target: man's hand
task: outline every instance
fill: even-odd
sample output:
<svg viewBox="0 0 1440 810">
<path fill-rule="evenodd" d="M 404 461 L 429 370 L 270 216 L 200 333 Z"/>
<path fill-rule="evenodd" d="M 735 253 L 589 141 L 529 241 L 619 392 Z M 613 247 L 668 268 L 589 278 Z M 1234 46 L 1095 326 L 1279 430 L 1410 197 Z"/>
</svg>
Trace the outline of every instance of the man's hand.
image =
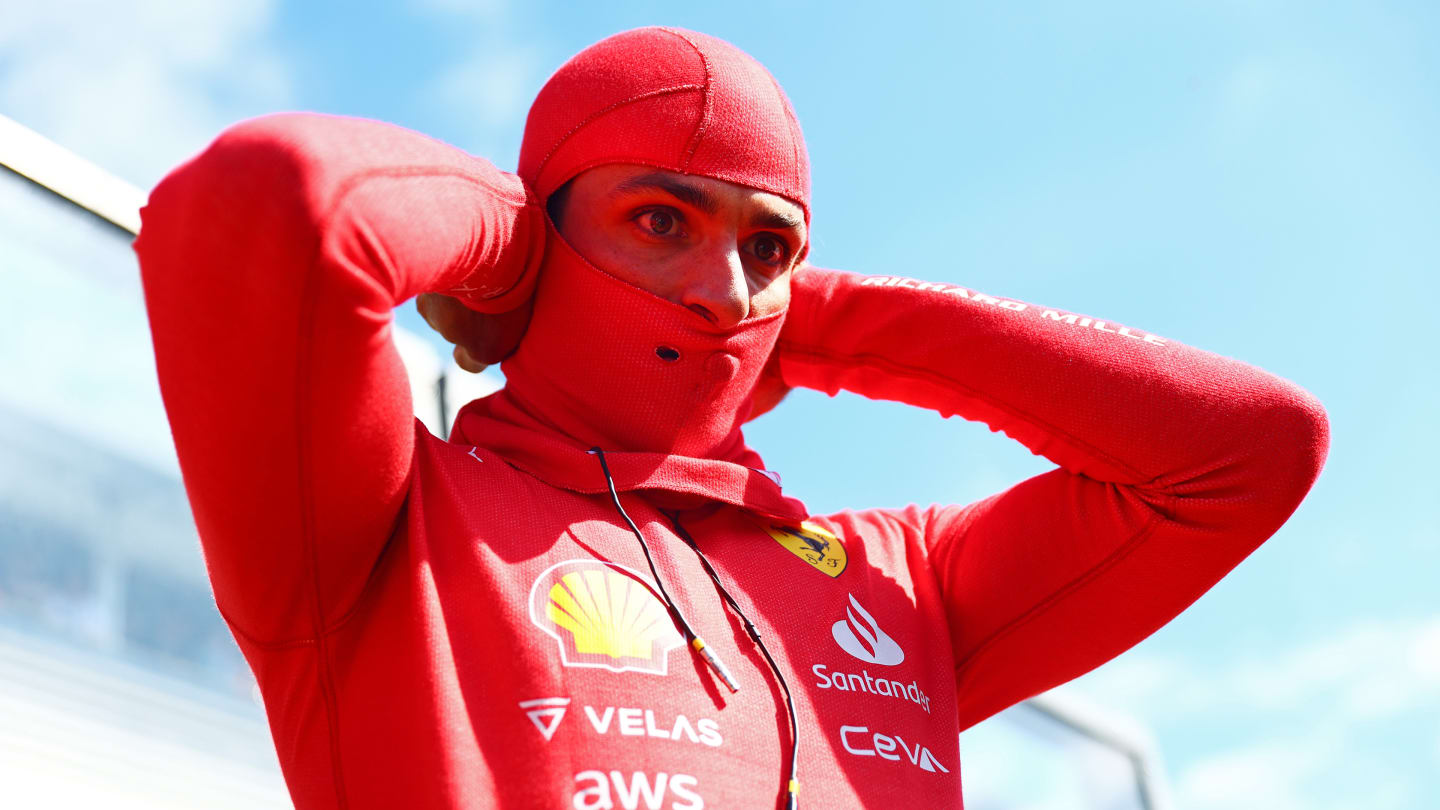
<svg viewBox="0 0 1440 810">
<path fill-rule="evenodd" d="M 430 327 L 455 346 L 453 354 L 456 363 L 464 370 L 477 373 L 509 356 L 516 349 L 528 326 L 533 308 L 533 298 L 527 299 L 523 305 L 509 312 L 497 314 L 481 313 L 470 309 L 454 297 L 436 293 L 424 293 L 417 297 L 415 306 Z"/>
</svg>

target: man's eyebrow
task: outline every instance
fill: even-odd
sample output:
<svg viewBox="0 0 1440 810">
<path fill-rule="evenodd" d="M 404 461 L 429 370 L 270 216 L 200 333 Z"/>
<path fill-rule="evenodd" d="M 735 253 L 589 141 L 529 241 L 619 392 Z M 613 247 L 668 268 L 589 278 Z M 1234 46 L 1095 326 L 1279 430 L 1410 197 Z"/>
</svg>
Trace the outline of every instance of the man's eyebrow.
<svg viewBox="0 0 1440 810">
<path fill-rule="evenodd" d="M 618 197 L 639 191 L 660 190 L 711 215 L 718 213 L 720 206 L 718 200 L 705 189 L 685 182 L 669 174 L 658 172 L 653 172 L 631 177 L 619 183 L 609 192 L 609 196 Z M 790 230 L 804 226 L 803 216 L 797 213 L 783 211 L 765 210 L 751 218 L 751 226 L 781 230 Z"/>
<path fill-rule="evenodd" d="M 804 225 L 804 217 L 796 213 L 768 210 L 751 217 L 751 225 L 759 227 L 780 230 L 789 230 L 798 228 Z"/>
<path fill-rule="evenodd" d="M 611 191 L 609 196 L 620 196 L 637 191 L 653 190 L 657 189 L 663 191 L 680 200 L 711 215 L 718 213 L 720 207 L 718 201 L 704 189 L 689 184 L 668 175 L 656 172 L 628 178 L 615 186 Z"/>
</svg>

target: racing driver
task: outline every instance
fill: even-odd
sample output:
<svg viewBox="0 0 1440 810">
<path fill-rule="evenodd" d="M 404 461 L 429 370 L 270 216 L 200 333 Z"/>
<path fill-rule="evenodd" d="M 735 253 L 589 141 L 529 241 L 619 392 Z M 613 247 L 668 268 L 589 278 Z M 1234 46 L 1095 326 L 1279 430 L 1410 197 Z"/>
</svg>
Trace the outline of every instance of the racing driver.
<svg viewBox="0 0 1440 810">
<path fill-rule="evenodd" d="M 890 266 L 868 276 L 808 265 L 811 212 L 807 150 L 790 103 L 763 66 L 725 41 L 680 29 L 648 28 L 616 34 L 584 50 L 555 72 L 530 108 L 516 174 L 436 140 L 380 122 L 312 114 L 271 115 L 234 125 L 152 190 L 137 243 L 161 384 L 217 604 L 256 676 L 288 788 L 297 808 L 556 808 L 961 807 L 959 732 L 1006 707 L 1086 672 L 1131 647 L 1187 607 L 1280 527 L 1310 489 L 1328 451 L 1327 417 L 1309 393 L 1260 369 L 1121 324 L 920 278 L 923 269 Z M 988 424 L 1058 466 L 977 503 L 810 514 L 746 443 L 740 427 L 796 386 L 896 401 Z M 393 308 L 422 293 L 422 309 L 468 367 L 503 359 L 506 387 L 459 410 L 447 442 L 414 421 L 406 374 L 390 338 Z"/>
</svg>

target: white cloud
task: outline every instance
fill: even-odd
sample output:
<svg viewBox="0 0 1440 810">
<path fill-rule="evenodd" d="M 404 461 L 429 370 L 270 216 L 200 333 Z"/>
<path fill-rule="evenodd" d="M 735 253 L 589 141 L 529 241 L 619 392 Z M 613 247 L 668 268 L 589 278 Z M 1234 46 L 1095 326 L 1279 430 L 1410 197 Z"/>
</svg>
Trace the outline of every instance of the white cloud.
<svg viewBox="0 0 1440 810">
<path fill-rule="evenodd" d="M 43 2 L 8 4 L 0 34 L 0 62 L 8 66 L 0 81 L 0 108 L 9 116 L 133 182 L 146 187 L 238 118 L 287 106 L 291 96 L 288 68 L 266 38 L 274 17 L 273 0 L 218 0 L 202 3 L 179 3 L 162 0 L 116 3 L 105 0 L 47 0 Z"/>
<path fill-rule="evenodd" d="M 1426 805 L 1417 794 L 1427 787 L 1408 782 L 1391 764 L 1368 752 L 1358 752 L 1342 733 L 1317 733 L 1301 727 L 1295 735 L 1218 754 L 1202 760 L 1182 771 L 1176 790 L 1176 806 L 1190 810 L 1351 810 L 1359 806 L 1371 810 L 1405 810 Z"/>
<path fill-rule="evenodd" d="M 474 33 L 466 52 L 433 74 L 422 85 L 419 98 L 449 129 L 446 139 L 471 152 L 487 158 L 501 168 L 513 171 L 529 106 L 553 66 L 542 43 L 514 31 L 504 10 L 467 7 L 464 14 L 454 14 L 454 24 Z M 425 4 L 434 6 L 437 0 L 422 0 Z"/>
<path fill-rule="evenodd" d="M 518 143 L 526 112 L 543 78 L 541 53 L 535 46 L 519 44 L 524 38 L 514 36 L 507 25 L 510 11 L 506 0 L 410 0 L 410 8 L 423 15 L 448 18 L 454 24 L 474 31 L 473 41 L 467 53 L 429 79 L 420 93 L 426 103 L 469 132 L 463 143 L 503 167 L 511 166 L 513 155 L 498 153 L 503 149 L 510 153 Z"/>
<path fill-rule="evenodd" d="M 1201 659 L 1163 658 L 1141 652 L 1118 659 L 1071 686 L 1106 705 L 1125 710 L 1162 729 L 1184 729 L 1185 735 L 1201 732 L 1212 739 L 1209 750 L 1174 735 L 1159 742 L 1175 779 L 1176 806 L 1194 810 L 1291 810 L 1325 810 L 1361 806 L 1374 810 L 1415 806 L 1416 795 L 1427 788 L 1407 760 L 1401 761 L 1390 750 L 1374 750 L 1374 740 L 1398 739 L 1440 716 L 1440 618 L 1388 621 L 1366 620 L 1342 627 L 1327 636 L 1229 666 L 1217 667 Z M 1237 747 L 1214 751 L 1216 733 L 1244 742 Z"/>
<path fill-rule="evenodd" d="M 538 88 L 540 60 L 536 51 L 510 46 L 476 48 L 463 60 L 454 64 L 430 80 L 424 93 L 429 102 L 449 112 L 458 120 L 482 132 L 513 129 L 517 134 L 523 126 L 525 114 Z"/>
<path fill-rule="evenodd" d="M 1408 651 L 1409 666 L 1418 674 L 1429 679 L 1434 683 L 1440 683 L 1440 621 L 1433 621 L 1415 637 Z"/>
<path fill-rule="evenodd" d="M 1104 702 L 1134 706 L 1147 715 L 1179 717 L 1206 713 L 1227 702 L 1234 708 L 1274 712 L 1301 710 L 1319 701 L 1356 719 L 1375 718 L 1421 706 L 1440 706 L 1440 619 L 1398 622 L 1359 621 L 1322 639 L 1281 650 L 1263 658 L 1250 658 L 1219 672 L 1202 662 L 1135 654 L 1121 658 L 1084 679 L 1084 689 Z"/>
<path fill-rule="evenodd" d="M 1176 788 L 1181 804 L 1189 810 L 1210 810 L 1214 808 L 1265 808 L 1269 810 L 1314 810 L 1297 795 L 1296 786 L 1311 776 L 1327 757 L 1313 745 L 1296 747 L 1288 742 L 1283 744 L 1263 744 L 1225 753 L 1205 760 L 1186 770 Z"/>
<path fill-rule="evenodd" d="M 1417 806 L 1415 791 L 1383 763 L 1366 755 L 1357 756 L 1341 734 L 1300 734 L 1215 755 L 1185 769 L 1176 788 L 1177 806 L 1190 810 L 1349 810 L 1358 806 L 1371 810 L 1406 810 Z"/>
</svg>

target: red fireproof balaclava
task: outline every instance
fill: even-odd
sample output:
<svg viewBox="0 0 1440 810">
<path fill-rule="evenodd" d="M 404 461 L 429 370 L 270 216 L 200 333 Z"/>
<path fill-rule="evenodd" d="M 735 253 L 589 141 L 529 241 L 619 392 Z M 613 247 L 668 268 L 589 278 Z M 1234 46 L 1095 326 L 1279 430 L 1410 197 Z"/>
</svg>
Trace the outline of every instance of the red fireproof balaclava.
<svg viewBox="0 0 1440 810">
<path fill-rule="evenodd" d="M 723 331 L 695 312 L 614 277 L 590 264 L 562 239 L 551 224 L 536 293 L 533 319 L 516 353 L 503 363 L 509 397 L 522 409 L 583 446 L 726 459 L 743 450 L 740 427 L 750 410 L 750 396 L 779 333 L 784 313 L 748 320 Z M 585 169 L 611 163 L 639 164 L 741 184 L 791 198 L 809 212 L 809 176 L 806 150 L 795 115 L 777 83 L 759 63 L 729 43 L 695 32 L 653 27 L 620 33 L 585 49 L 560 68 L 539 93 L 529 113 L 518 170 L 542 200 Z"/>
</svg>

